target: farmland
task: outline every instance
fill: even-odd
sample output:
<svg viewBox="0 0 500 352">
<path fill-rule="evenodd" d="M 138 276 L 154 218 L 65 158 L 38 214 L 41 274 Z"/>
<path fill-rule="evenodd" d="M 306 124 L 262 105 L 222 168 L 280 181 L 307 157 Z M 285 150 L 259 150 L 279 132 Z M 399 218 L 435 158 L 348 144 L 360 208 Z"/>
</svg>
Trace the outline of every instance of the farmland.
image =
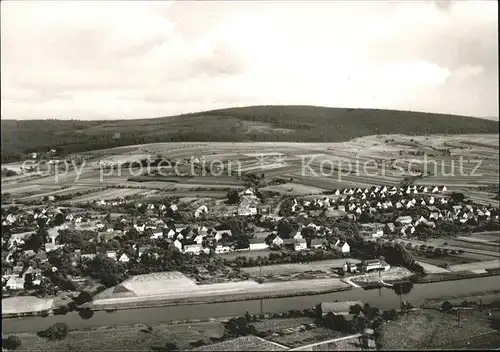
<svg viewBox="0 0 500 352">
<path fill-rule="evenodd" d="M 224 328 L 220 322 L 208 322 L 206 323 L 197 323 L 170 325 L 156 325 L 150 333 L 144 325 L 113 327 L 106 327 L 98 329 L 88 330 L 70 331 L 66 339 L 62 340 L 49 341 L 34 334 L 19 334 L 23 345 L 19 348 L 24 351 L 87 351 L 91 350 L 100 351 L 108 350 L 119 351 L 151 351 L 151 347 L 159 346 L 163 346 L 168 342 L 174 343 L 184 350 L 192 348 L 191 343 L 202 340 L 206 343 L 211 343 L 211 338 L 220 338 L 223 334 Z"/>
<path fill-rule="evenodd" d="M 378 135 L 361 137 L 350 141 L 335 143 L 303 143 L 281 142 L 245 143 L 239 142 L 159 143 L 113 148 L 86 153 L 88 158 L 84 167 L 75 171 L 69 171 L 62 174 L 23 180 L 2 184 L 2 193 L 9 193 L 25 202 L 43 195 L 64 194 L 68 192 L 110 186 L 125 186 L 122 196 L 142 193 L 131 188 L 152 189 L 174 194 L 221 190 L 221 196 L 230 188 L 241 189 L 243 183 L 238 174 L 252 173 L 265 176 L 268 181 L 277 176 L 291 181 L 280 185 L 270 185 L 262 189 L 290 195 L 318 194 L 326 190 L 351 187 L 368 187 L 372 185 L 399 185 L 411 170 L 424 162 L 424 157 L 431 161 L 437 160 L 437 169 L 429 168 L 430 173 L 416 180 L 417 184 L 441 184 L 470 196 L 472 200 L 487 204 L 498 204 L 498 200 L 492 199 L 494 195 L 483 190 L 485 186 L 498 184 L 498 153 L 495 149 L 498 144 L 497 135 L 436 135 L 431 138 L 424 136 Z M 137 160 L 162 156 L 172 161 L 198 158 L 202 169 L 216 165 L 224 165 L 220 171 L 213 175 L 205 171 L 188 177 L 176 175 L 164 176 L 146 176 L 147 168 L 141 172 L 140 168 L 115 170 L 100 170 L 96 168 L 99 162 L 121 162 Z M 475 164 L 461 163 L 462 169 L 457 168 L 461 157 L 470 158 L 473 154 L 481 157 L 481 163 L 472 175 Z M 191 172 L 191 165 L 179 165 L 179 172 Z M 449 145 L 465 147 L 451 149 L 451 155 L 444 155 L 441 150 L 449 149 Z M 455 175 L 449 175 L 450 164 L 455 164 Z M 96 193 L 94 197 L 113 195 L 112 191 L 102 194 Z M 79 202 L 94 198 L 89 195 L 74 201 Z M 232 164 L 230 176 L 227 169 L 228 162 Z M 136 176 L 141 176 L 140 182 L 133 182 Z M 424 156 L 414 153 L 430 153 Z M 61 190 L 68 187 L 68 191 Z"/>
<path fill-rule="evenodd" d="M 488 333 L 493 333 L 496 331 L 489 324 L 487 313 L 473 310 L 464 312 L 463 322 L 459 328 L 457 325 L 457 319 L 455 314 L 447 314 L 434 310 L 424 310 L 410 313 L 407 318 L 402 318 L 395 322 L 383 325 L 381 345 L 383 349 L 392 350 L 398 349 L 399 350 L 412 349 L 416 350 L 444 348 L 449 345 L 472 338 L 476 336 Z"/>
</svg>

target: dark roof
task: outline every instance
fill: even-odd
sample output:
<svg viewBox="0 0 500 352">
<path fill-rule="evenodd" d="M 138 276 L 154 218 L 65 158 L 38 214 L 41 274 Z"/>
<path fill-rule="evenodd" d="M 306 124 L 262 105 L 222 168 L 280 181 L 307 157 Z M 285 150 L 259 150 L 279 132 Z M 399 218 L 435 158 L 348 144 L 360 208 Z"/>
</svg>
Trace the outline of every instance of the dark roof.
<svg viewBox="0 0 500 352">
<path fill-rule="evenodd" d="M 265 243 L 265 239 L 263 238 L 251 238 L 253 239 L 249 239 L 249 243 L 251 244 L 260 243 Z"/>
</svg>

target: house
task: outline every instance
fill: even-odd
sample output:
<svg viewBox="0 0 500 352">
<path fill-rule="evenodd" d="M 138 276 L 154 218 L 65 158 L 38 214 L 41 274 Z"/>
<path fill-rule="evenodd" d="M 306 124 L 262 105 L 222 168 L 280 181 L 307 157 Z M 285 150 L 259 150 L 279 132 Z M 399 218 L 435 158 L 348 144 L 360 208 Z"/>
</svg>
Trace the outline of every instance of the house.
<svg viewBox="0 0 500 352">
<path fill-rule="evenodd" d="M 274 239 L 272 240 L 272 244 L 279 247 L 283 245 L 284 241 L 283 240 L 280 236 L 276 235 Z"/>
<path fill-rule="evenodd" d="M 197 218 L 201 216 L 203 214 L 208 213 L 208 209 L 206 205 L 201 205 L 203 206 L 198 207 L 195 212 L 194 214 L 195 218 Z"/>
<path fill-rule="evenodd" d="M 359 301 L 345 301 L 341 302 L 326 302 L 316 305 L 316 313 L 317 317 L 323 316 L 329 313 L 332 313 L 336 315 L 348 315 L 350 312 L 350 307 L 357 305 L 363 307 L 363 302 Z"/>
<path fill-rule="evenodd" d="M 327 208 L 329 209 L 325 210 L 324 216 L 327 217 L 336 218 L 340 218 L 344 217 L 347 213 L 345 211 L 339 210 L 335 210 L 332 208 Z"/>
<path fill-rule="evenodd" d="M 264 239 L 259 238 L 249 239 L 249 250 L 264 250 L 268 248 L 268 246 L 265 242 Z"/>
<path fill-rule="evenodd" d="M 401 224 L 403 225 L 407 224 L 405 225 L 411 224 L 412 220 L 411 216 L 401 216 L 396 219 L 396 222 Z"/>
<path fill-rule="evenodd" d="M 446 186 L 442 186 L 440 191 L 442 192 L 446 192 L 447 191 L 447 187 Z"/>
<path fill-rule="evenodd" d="M 299 251 L 306 250 L 307 248 L 307 244 L 305 239 L 301 238 L 302 239 L 295 240 L 295 245 L 294 247 L 295 251 Z"/>
<path fill-rule="evenodd" d="M 379 238 L 383 237 L 384 233 L 383 230 L 378 230 L 374 232 L 371 235 L 372 238 Z"/>
<path fill-rule="evenodd" d="M 394 223 L 387 223 L 385 228 L 387 233 L 390 234 L 390 233 L 394 233 L 396 229 L 395 230 L 395 226 Z"/>
<path fill-rule="evenodd" d="M 24 289 L 24 284 L 25 280 L 24 277 L 22 277 L 10 276 L 5 285 L 7 289 L 12 290 L 20 290 Z"/>
<path fill-rule="evenodd" d="M 189 253 L 199 255 L 202 249 L 202 248 L 201 244 L 196 243 L 192 243 L 190 244 L 186 244 L 183 249 L 184 253 Z"/>
<path fill-rule="evenodd" d="M 167 238 L 172 239 L 176 233 L 175 230 L 171 229 L 169 229 L 166 234 Z"/>
<path fill-rule="evenodd" d="M 215 252 L 219 254 L 221 253 L 225 253 L 233 251 L 232 250 L 232 248 L 230 246 L 222 244 L 217 244 L 216 249 L 215 247 Z"/>
<path fill-rule="evenodd" d="M 86 254 L 81 254 L 80 256 L 80 260 L 93 260 L 96 256 L 96 254 L 88 253 L 84 253 Z"/>
<path fill-rule="evenodd" d="M 203 242 L 203 240 L 205 236 L 206 235 L 198 234 L 194 239 L 193 241 L 197 243 L 198 244 L 202 244 Z"/>
<path fill-rule="evenodd" d="M 123 263 L 127 263 L 131 260 L 130 259 L 125 253 L 123 253 L 118 260 L 119 262 Z"/>
<path fill-rule="evenodd" d="M 152 239 L 157 239 L 163 237 L 163 229 L 156 228 L 155 230 L 154 228 L 152 235 L 149 237 Z"/>
<path fill-rule="evenodd" d="M 133 227 L 139 232 L 144 232 L 145 230 L 145 224 L 140 225 L 136 224 L 134 224 Z"/>
<path fill-rule="evenodd" d="M 435 219 L 437 220 L 442 218 L 442 214 L 438 212 L 431 212 L 429 216 L 429 219 Z"/>
<path fill-rule="evenodd" d="M 174 246 L 175 247 L 180 251 L 182 251 L 182 244 L 180 240 L 178 239 L 177 239 L 173 242 Z"/>
<path fill-rule="evenodd" d="M 293 237 L 294 241 L 295 240 L 303 239 L 303 237 L 301 233 L 301 229 L 299 229 L 295 235 Z"/>
<path fill-rule="evenodd" d="M 402 202 L 397 202 L 395 206 L 397 210 L 398 209 L 399 209 L 403 207 L 404 206 L 400 203 Z"/>
<path fill-rule="evenodd" d="M 108 250 L 110 251 L 106 251 L 106 255 L 107 257 L 115 260 L 117 259 L 117 255 L 116 251 L 112 250 Z"/>
<path fill-rule="evenodd" d="M 323 240 L 319 238 L 314 238 L 310 240 L 310 244 L 309 247 L 312 248 L 322 248 L 323 246 Z"/>
<path fill-rule="evenodd" d="M 350 253 L 350 248 L 349 244 L 345 241 L 342 241 L 338 239 L 335 243 L 334 245 L 334 249 L 339 252 L 346 255 Z"/>
</svg>

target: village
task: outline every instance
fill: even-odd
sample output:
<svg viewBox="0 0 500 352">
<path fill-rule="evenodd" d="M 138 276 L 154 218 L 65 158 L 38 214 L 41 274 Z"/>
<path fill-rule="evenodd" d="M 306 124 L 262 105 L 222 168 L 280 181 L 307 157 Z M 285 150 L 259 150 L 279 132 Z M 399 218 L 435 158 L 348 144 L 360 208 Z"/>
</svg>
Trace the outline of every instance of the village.
<svg viewBox="0 0 500 352">
<path fill-rule="evenodd" d="M 228 192 L 226 203 L 235 203 L 237 207 L 232 214 L 221 216 L 203 204 L 191 209 L 181 209 L 171 201 L 142 202 L 120 198 L 112 201 L 94 201 L 89 210 L 51 205 L 47 207 L 2 207 L 2 260 L 3 296 L 14 295 L 48 285 L 51 293 L 73 289 L 89 279 L 88 263 L 96 260 L 99 255 L 119 264 L 124 273 L 178 270 L 174 266 L 162 267 L 152 263 L 148 268 L 148 258 L 163 255 L 168 251 L 176 250 L 184 259 L 202 255 L 222 260 L 221 268 L 226 264 L 245 266 L 286 263 L 295 260 L 315 261 L 312 253 L 322 251 L 321 259 L 333 259 L 346 258 L 346 262 L 342 267 L 345 272 L 370 269 L 369 261 L 362 266 L 348 265 L 348 257 L 354 257 L 363 261 L 380 259 L 352 247 L 356 237 L 373 242 L 406 240 L 406 248 L 412 249 L 412 241 L 420 241 L 438 237 L 452 238 L 455 234 L 449 230 L 454 228 L 456 233 L 466 231 L 491 231 L 498 228 L 498 208 L 477 205 L 463 199 L 463 195 L 450 192 L 444 187 L 409 186 L 405 187 L 375 187 L 334 190 L 323 196 L 307 196 L 300 199 L 289 197 L 282 199 L 278 213 L 272 213 L 267 205 L 257 196 L 260 192 L 252 188 L 239 192 Z M 106 286 L 118 283 L 118 275 L 111 279 L 96 278 Z M 301 253 L 301 257 L 284 255 L 276 260 L 269 260 L 282 252 Z M 463 250 L 442 249 L 449 256 L 463 254 Z M 379 269 L 389 264 L 383 262 L 375 265 Z M 422 245 L 427 253 L 434 247 Z M 231 280 L 240 279 L 246 275 L 235 275 Z M 63 266 L 71 262 L 71 270 Z M 188 220 L 179 224 L 178 219 Z M 185 264 L 179 259 L 179 267 Z M 210 273 L 204 276 L 207 281 Z"/>
</svg>

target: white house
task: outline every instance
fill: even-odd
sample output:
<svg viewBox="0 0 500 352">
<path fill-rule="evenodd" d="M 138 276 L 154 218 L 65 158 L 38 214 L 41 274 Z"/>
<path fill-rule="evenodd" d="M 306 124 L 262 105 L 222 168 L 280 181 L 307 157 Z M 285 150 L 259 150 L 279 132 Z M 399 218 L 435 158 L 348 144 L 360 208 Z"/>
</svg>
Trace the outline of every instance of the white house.
<svg viewBox="0 0 500 352">
<path fill-rule="evenodd" d="M 184 253 L 189 253 L 199 255 L 202 249 L 202 248 L 201 244 L 194 243 L 196 244 L 192 244 L 186 245 L 184 247 Z"/>
<path fill-rule="evenodd" d="M 25 281 L 23 277 L 20 277 L 10 276 L 8 280 L 7 279 L 6 287 L 11 290 L 20 290 L 24 289 L 24 281 Z"/>
<path fill-rule="evenodd" d="M 176 239 L 173 244 L 174 244 L 175 247 L 181 251 L 182 251 L 182 242 L 181 244 L 180 240 Z"/>
<path fill-rule="evenodd" d="M 152 239 L 157 239 L 163 237 L 163 230 L 161 229 L 155 229 L 154 228 L 153 233 L 150 237 Z"/>
<path fill-rule="evenodd" d="M 198 244 L 202 244 L 203 240 L 205 236 L 204 236 L 200 234 L 198 234 L 194 239 L 194 241 Z"/>
<path fill-rule="evenodd" d="M 217 244 L 216 249 L 215 247 L 215 252 L 219 254 L 222 253 L 226 253 L 232 251 L 232 248 L 226 245 L 221 244 Z"/>
<path fill-rule="evenodd" d="M 106 255 L 107 257 L 115 260 L 117 259 L 117 255 L 116 251 L 112 250 L 108 251 L 107 250 Z"/>
<path fill-rule="evenodd" d="M 374 232 L 373 232 L 371 236 L 373 237 L 371 238 L 378 238 L 383 237 L 384 233 L 383 230 L 378 230 Z"/>
<path fill-rule="evenodd" d="M 338 240 L 337 241 L 335 244 L 335 249 L 343 254 L 349 254 L 350 252 L 350 247 L 346 241 L 342 241 Z"/>
<path fill-rule="evenodd" d="M 259 239 L 250 239 L 249 242 L 249 250 L 264 250 L 268 248 L 268 245 L 263 240 Z"/>
<path fill-rule="evenodd" d="M 411 224 L 412 220 L 411 216 L 401 216 L 396 219 L 396 222 L 404 225 L 407 224 Z"/>
<path fill-rule="evenodd" d="M 175 230 L 171 229 L 169 229 L 169 231 L 167 233 L 167 238 L 171 239 L 172 238 L 173 238 L 176 233 Z"/>
<path fill-rule="evenodd" d="M 208 209 L 206 205 L 201 205 L 203 206 L 198 207 L 194 214 L 195 218 L 197 218 L 203 214 L 203 213 L 207 213 L 208 211 Z"/>
<path fill-rule="evenodd" d="M 307 249 L 307 245 L 306 240 L 302 238 L 295 241 L 295 247 L 294 245 L 295 251 L 300 251 L 305 250 Z"/>
<path fill-rule="evenodd" d="M 297 241 L 298 240 L 303 239 L 303 237 L 301 233 L 301 232 L 300 228 L 295 235 L 294 234 L 293 239 Z"/>
<path fill-rule="evenodd" d="M 281 240 L 281 237 L 277 235 L 276 236 L 272 241 L 272 244 L 276 246 L 281 246 L 284 242 L 282 238 Z"/>
<path fill-rule="evenodd" d="M 134 224 L 133 227 L 139 232 L 144 232 L 145 228 L 145 224 L 140 225 Z"/>
<path fill-rule="evenodd" d="M 130 259 L 125 253 L 123 253 L 118 260 L 119 262 L 123 263 L 127 263 L 131 260 Z"/>
<path fill-rule="evenodd" d="M 169 206 L 171 207 L 169 207 L 171 211 L 176 212 L 178 209 L 177 205 L 173 204 L 171 205 Z"/>
</svg>

